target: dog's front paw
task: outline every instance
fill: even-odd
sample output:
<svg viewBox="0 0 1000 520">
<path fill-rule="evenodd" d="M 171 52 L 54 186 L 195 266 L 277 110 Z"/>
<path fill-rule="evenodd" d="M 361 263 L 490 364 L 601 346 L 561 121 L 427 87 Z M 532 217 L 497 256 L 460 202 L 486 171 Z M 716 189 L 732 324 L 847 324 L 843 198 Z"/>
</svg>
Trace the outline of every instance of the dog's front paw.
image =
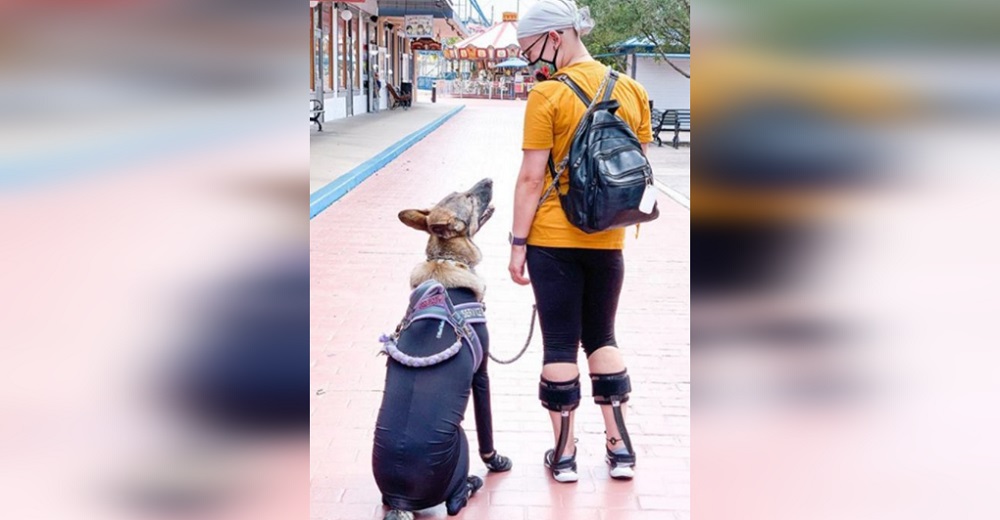
<svg viewBox="0 0 1000 520">
<path fill-rule="evenodd" d="M 512 460 L 509 458 L 499 454 L 498 452 L 494 451 L 493 455 L 489 458 L 484 458 L 483 461 L 490 472 L 504 472 L 509 471 L 512 467 Z"/>
</svg>

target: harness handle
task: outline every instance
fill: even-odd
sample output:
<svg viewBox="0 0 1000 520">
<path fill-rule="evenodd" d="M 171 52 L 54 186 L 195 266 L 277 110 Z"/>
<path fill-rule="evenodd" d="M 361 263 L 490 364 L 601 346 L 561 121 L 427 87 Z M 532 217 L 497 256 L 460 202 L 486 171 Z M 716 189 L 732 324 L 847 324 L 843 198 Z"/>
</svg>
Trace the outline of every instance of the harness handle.
<svg viewBox="0 0 1000 520">
<path fill-rule="evenodd" d="M 460 351 L 464 343 L 468 344 L 473 357 L 474 370 L 478 370 L 483 360 L 483 349 L 478 336 L 473 327 L 473 323 L 484 322 L 483 313 L 484 309 L 482 303 L 474 303 L 455 305 L 451 300 L 444 286 L 439 282 L 432 279 L 424 282 L 413 290 L 407 312 L 392 335 L 383 335 L 378 340 L 384 345 L 380 353 L 388 355 L 402 364 L 417 368 L 435 365 L 451 358 Z M 456 336 L 456 341 L 443 351 L 424 357 L 411 356 L 399 350 L 397 342 L 402 332 L 414 322 L 423 319 L 438 319 L 452 326 Z"/>
</svg>

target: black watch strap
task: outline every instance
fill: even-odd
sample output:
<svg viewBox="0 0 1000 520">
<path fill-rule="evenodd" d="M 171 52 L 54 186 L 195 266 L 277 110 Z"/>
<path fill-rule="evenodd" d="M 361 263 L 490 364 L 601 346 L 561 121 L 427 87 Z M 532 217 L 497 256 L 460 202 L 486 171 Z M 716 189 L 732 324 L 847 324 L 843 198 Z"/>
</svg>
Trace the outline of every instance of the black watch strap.
<svg viewBox="0 0 1000 520">
<path fill-rule="evenodd" d="M 515 237 L 511 232 L 509 235 L 509 241 L 512 246 L 525 246 L 527 243 L 527 237 Z"/>
</svg>

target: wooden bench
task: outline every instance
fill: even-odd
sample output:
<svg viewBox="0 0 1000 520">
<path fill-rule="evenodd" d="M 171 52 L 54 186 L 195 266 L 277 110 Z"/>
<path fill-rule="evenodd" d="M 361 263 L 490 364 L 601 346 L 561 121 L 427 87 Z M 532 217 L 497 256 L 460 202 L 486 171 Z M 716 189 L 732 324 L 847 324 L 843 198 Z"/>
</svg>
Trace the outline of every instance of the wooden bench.
<svg viewBox="0 0 1000 520">
<path fill-rule="evenodd" d="M 395 90 L 395 89 L 390 83 L 386 83 L 386 88 L 392 99 L 392 102 L 389 108 L 392 109 L 401 106 L 405 108 L 410 106 L 412 97 L 411 94 L 401 94 Z"/>
<path fill-rule="evenodd" d="M 651 129 L 655 137 L 661 124 L 663 114 L 663 110 L 656 109 L 651 107 Z M 652 102 L 649 103 L 652 105 Z"/>
<path fill-rule="evenodd" d="M 309 120 L 313 123 L 317 124 L 320 132 L 322 132 L 322 119 L 324 112 L 323 100 L 314 99 L 310 99 L 310 116 Z"/>
<path fill-rule="evenodd" d="M 660 118 L 659 124 L 654 126 L 654 137 L 657 142 L 658 146 L 662 146 L 662 141 L 659 135 L 661 131 L 673 132 L 672 146 L 678 149 L 680 144 L 679 137 L 681 132 L 686 132 L 690 133 L 690 120 L 691 118 L 689 109 L 670 109 L 664 111 Z"/>
</svg>

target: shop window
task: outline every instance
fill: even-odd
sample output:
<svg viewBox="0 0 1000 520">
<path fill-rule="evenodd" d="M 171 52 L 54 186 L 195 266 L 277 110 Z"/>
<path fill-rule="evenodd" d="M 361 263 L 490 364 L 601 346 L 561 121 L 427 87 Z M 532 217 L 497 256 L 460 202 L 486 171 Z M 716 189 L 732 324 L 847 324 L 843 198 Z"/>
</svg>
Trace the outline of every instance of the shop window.
<svg viewBox="0 0 1000 520">
<path fill-rule="evenodd" d="M 337 10 L 338 41 L 337 46 L 338 80 L 338 85 L 341 90 L 345 90 L 347 86 L 348 41 L 348 31 L 349 25 L 339 14 Z"/>
<path fill-rule="evenodd" d="M 360 90 L 361 86 L 360 54 L 361 44 L 363 41 L 363 35 L 360 30 L 363 26 L 360 21 L 360 11 L 352 11 L 353 16 L 350 22 L 351 28 L 352 47 L 351 52 L 352 57 L 351 62 L 353 66 L 353 85 L 355 90 Z"/>
<path fill-rule="evenodd" d="M 332 32 L 333 26 L 332 21 L 333 11 L 328 3 L 323 3 L 321 14 L 321 41 L 320 48 L 322 68 L 321 73 L 323 80 L 323 84 L 326 90 L 333 90 L 333 55 L 331 46 L 332 40 Z"/>
<path fill-rule="evenodd" d="M 364 25 L 364 35 L 361 39 L 362 44 L 361 59 L 362 76 L 364 80 L 364 87 L 366 95 L 370 93 L 370 87 L 374 85 L 373 77 L 371 78 L 372 69 L 377 63 L 375 59 L 377 55 L 378 46 L 376 41 L 377 37 L 377 33 L 375 30 L 375 25 L 367 21 Z"/>
<path fill-rule="evenodd" d="M 395 37 L 396 45 L 396 51 L 394 57 L 394 68 L 395 74 L 394 83 L 398 85 L 402 76 L 402 56 L 405 51 L 405 45 L 403 37 L 402 37 L 397 34 Z"/>
<path fill-rule="evenodd" d="M 310 13 L 309 50 L 310 68 L 309 87 L 311 91 L 315 91 L 316 64 L 318 55 L 316 47 L 317 35 L 315 10 L 311 8 Z"/>
<path fill-rule="evenodd" d="M 389 49 L 388 64 L 385 78 L 386 82 L 395 85 L 394 77 L 395 65 L 395 59 L 397 54 L 396 45 L 397 40 L 396 36 L 391 29 L 387 31 L 387 36 L 386 44 Z"/>
</svg>

